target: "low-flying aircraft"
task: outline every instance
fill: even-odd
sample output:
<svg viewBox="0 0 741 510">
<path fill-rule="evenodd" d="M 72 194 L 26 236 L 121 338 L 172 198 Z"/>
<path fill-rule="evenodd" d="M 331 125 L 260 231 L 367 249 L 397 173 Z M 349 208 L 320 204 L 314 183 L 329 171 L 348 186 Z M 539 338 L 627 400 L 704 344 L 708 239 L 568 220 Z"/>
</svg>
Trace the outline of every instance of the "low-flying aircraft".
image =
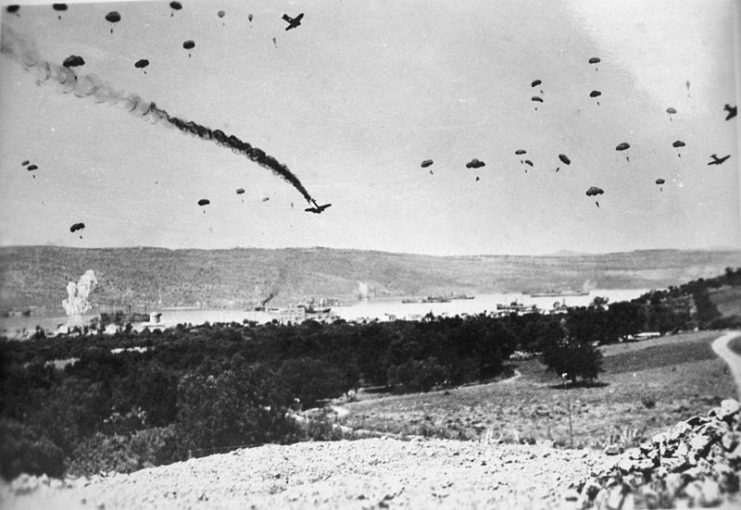
<svg viewBox="0 0 741 510">
<path fill-rule="evenodd" d="M 305 210 L 306 212 L 310 212 L 315 214 L 319 214 L 332 205 L 331 203 L 329 204 L 322 205 L 320 206 L 314 202 L 314 207 L 306 208 Z"/>
<path fill-rule="evenodd" d="M 729 120 L 733 118 L 737 115 L 737 106 L 732 106 L 729 104 L 725 104 L 724 109 L 727 113 L 725 120 Z"/>
<path fill-rule="evenodd" d="M 299 26 L 304 15 L 304 13 L 300 13 L 299 15 L 294 18 L 291 17 L 286 14 L 283 15 L 282 19 L 289 23 L 285 30 L 287 31 L 293 28 L 295 28 Z"/>
<path fill-rule="evenodd" d="M 711 157 L 714 160 L 710 162 L 709 161 L 708 165 L 719 165 L 723 163 L 732 156 L 730 154 L 723 157 L 718 158 L 717 154 L 712 154 Z"/>
</svg>

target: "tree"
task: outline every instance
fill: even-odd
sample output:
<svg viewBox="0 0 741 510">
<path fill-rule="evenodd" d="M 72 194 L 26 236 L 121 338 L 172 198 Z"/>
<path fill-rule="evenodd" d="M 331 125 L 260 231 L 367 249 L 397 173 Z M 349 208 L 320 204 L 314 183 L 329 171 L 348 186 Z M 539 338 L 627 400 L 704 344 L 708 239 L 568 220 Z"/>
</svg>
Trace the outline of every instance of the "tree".
<svg viewBox="0 0 741 510">
<path fill-rule="evenodd" d="M 347 374 L 341 369 L 334 367 L 323 361 L 310 358 L 304 357 L 296 359 L 285 360 L 278 371 L 278 378 L 292 396 L 299 399 L 303 408 L 315 407 L 319 400 L 336 397 L 351 389 L 352 385 L 348 383 Z"/>
<path fill-rule="evenodd" d="M 209 453 L 216 448 L 231 448 L 246 444 L 255 445 L 273 441 L 282 441 L 290 435 L 292 422 L 285 416 L 291 399 L 273 373 L 259 365 L 240 366 L 235 362 L 233 368 L 220 370 L 217 376 L 207 368 L 182 376 L 178 386 L 178 431 L 183 439 L 181 446 L 184 454 L 189 450 L 203 450 Z"/>
<path fill-rule="evenodd" d="M 605 327 L 609 342 L 613 342 L 619 339 L 625 341 L 632 335 L 636 335 L 642 330 L 646 320 L 641 304 L 630 302 L 617 302 L 609 306 L 605 320 Z"/>
<path fill-rule="evenodd" d="M 563 375 L 574 384 L 579 379 L 590 381 L 597 379 L 598 375 L 602 371 L 602 354 L 591 342 L 581 342 L 571 338 L 565 338 L 547 346 L 543 353 L 543 360 L 550 370 L 559 375 Z"/>
</svg>

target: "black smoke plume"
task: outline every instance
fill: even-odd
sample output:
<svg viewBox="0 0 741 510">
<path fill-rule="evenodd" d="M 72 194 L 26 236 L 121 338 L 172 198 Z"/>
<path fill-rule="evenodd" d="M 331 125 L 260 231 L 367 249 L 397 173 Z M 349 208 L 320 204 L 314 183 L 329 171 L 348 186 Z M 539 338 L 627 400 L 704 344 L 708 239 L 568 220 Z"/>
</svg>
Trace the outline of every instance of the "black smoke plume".
<svg viewBox="0 0 741 510">
<path fill-rule="evenodd" d="M 63 93 L 72 93 L 80 98 L 93 97 L 98 102 L 124 106 L 127 110 L 140 116 L 157 120 L 162 120 L 184 132 L 215 143 L 246 157 L 261 166 L 272 171 L 275 175 L 282 178 L 296 188 L 311 205 L 316 203 L 300 181 L 287 166 L 262 150 L 237 137 L 170 114 L 166 109 L 158 107 L 154 102 L 145 101 L 136 94 L 119 91 L 93 74 L 78 75 L 70 68 L 54 64 L 42 59 L 30 43 L 19 36 L 7 26 L 3 26 L 0 52 L 14 58 L 22 64 L 24 68 L 35 73 L 37 78 L 37 86 L 49 81 L 61 85 Z"/>
</svg>

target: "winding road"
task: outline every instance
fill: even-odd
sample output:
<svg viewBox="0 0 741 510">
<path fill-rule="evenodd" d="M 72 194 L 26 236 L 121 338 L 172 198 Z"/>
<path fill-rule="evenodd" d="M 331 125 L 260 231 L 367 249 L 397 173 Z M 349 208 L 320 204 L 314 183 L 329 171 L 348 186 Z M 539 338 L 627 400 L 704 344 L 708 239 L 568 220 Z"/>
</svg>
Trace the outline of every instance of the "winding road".
<svg viewBox="0 0 741 510">
<path fill-rule="evenodd" d="M 741 398 L 741 356 L 732 350 L 729 345 L 735 339 L 741 335 L 741 331 L 731 331 L 721 336 L 712 343 L 712 347 L 715 353 L 728 364 L 730 370 L 736 384 L 737 398 Z"/>
</svg>

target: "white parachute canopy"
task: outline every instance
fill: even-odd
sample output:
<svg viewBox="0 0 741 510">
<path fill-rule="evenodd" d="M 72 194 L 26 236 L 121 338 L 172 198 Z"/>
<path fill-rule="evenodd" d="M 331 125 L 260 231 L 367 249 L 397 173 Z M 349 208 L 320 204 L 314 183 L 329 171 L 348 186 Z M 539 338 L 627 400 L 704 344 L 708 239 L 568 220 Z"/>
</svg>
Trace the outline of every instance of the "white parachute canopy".
<svg viewBox="0 0 741 510">
<path fill-rule="evenodd" d="M 93 270 L 87 270 L 80 278 L 77 284 L 73 282 L 69 282 L 66 288 L 68 297 L 62 301 L 62 305 L 65 311 L 68 316 L 76 315 L 80 315 L 90 310 L 90 304 L 88 297 L 98 283 L 95 274 Z"/>
</svg>

